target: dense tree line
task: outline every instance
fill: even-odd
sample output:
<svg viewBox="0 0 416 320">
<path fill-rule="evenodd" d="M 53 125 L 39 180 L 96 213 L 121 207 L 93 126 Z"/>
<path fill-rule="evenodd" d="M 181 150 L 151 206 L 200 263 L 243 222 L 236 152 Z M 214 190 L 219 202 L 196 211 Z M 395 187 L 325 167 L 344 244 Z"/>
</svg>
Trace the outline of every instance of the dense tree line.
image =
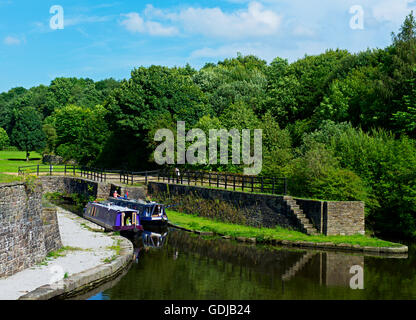
<svg viewBox="0 0 416 320">
<path fill-rule="evenodd" d="M 366 202 L 368 224 L 374 231 L 409 237 L 416 237 L 416 22 L 412 12 L 406 19 L 398 33 L 393 35 L 391 46 L 352 54 L 345 50 L 329 50 L 317 56 L 307 56 L 292 63 L 278 57 L 269 63 L 255 56 L 242 56 L 206 65 L 198 71 L 189 66 L 169 68 L 161 66 L 142 67 L 132 70 L 130 79 L 121 81 L 111 79 L 95 82 L 89 79 L 57 78 L 48 86 L 40 86 L 29 89 L 15 88 L 0 95 L 0 148 L 10 144 L 26 151 L 34 149 L 57 154 L 85 165 L 137 169 L 156 167 L 152 157 L 156 146 L 153 137 L 158 128 L 169 128 L 175 132 L 177 121 L 186 121 L 187 129 L 199 128 L 208 133 L 210 129 L 263 129 L 263 175 L 285 176 L 289 178 L 289 190 L 292 195 L 333 200 L 362 200 Z M 243 166 L 230 164 L 226 165 L 194 164 L 193 169 L 223 171 L 241 173 Z"/>
</svg>

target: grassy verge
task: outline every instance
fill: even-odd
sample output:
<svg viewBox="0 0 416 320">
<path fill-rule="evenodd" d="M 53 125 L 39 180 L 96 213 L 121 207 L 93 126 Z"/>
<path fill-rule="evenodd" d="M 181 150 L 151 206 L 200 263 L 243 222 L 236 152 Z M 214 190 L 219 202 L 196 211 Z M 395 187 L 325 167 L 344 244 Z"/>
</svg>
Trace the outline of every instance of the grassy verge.
<svg viewBox="0 0 416 320">
<path fill-rule="evenodd" d="M 7 183 L 19 181 L 22 181 L 22 178 L 18 176 L 16 176 L 0 173 L 0 183 Z"/>
<path fill-rule="evenodd" d="M 39 153 L 33 152 L 30 153 L 30 160 L 26 162 L 26 153 L 23 151 L 0 151 L 0 172 L 4 172 L 17 173 L 19 167 L 22 166 L 36 165 L 41 163 L 41 159 L 42 157 Z"/>
<path fill-rule="evenodd" d="M 277 240 L 300 241 L 317 242 L 315 243 L 331 242 L 335 244 L 346 244 L 376 247 L 397 247 L 402 245 L 394 243 L 363 235 L 343 236 L 327 236 L 321 235 L 313 236 L 309 236 L 300 232 L 288 230 L 278 227 L 273 229 L 269 228 L 258 228 L 240 225 L 226 223 L 192 215 L 185 214 L 174 211 L 167 210 L 168 216 L 171 223 L 192 230 L 206 231 L 233 237 L 238 237 L 255 238 L 260 242 L 267 240 Z"/>
<path fill-rule="evenodd" d="M 90 251 L 90 249 L 84 249 L 75 247 L 65 246 L 59 249 L 48 253 L 45 259 L 40 263 L 37 265 L 48 265 L 49 262 L 60 257 L 65 257 L 68 253 L 76 251 Z"/>
<path fill-rule="evenodd" d="M 120 255 L 121 249 L 121 240 L 117 240 L 115 244 L 112 246 L 107 247 L 108 250 L 112 250 L 115 251 L 115 254 L 112 256 L 108 258 L 103 259 L 102 261 L 105 263 L 110 263 L 116 259 Z"/>
</svg>

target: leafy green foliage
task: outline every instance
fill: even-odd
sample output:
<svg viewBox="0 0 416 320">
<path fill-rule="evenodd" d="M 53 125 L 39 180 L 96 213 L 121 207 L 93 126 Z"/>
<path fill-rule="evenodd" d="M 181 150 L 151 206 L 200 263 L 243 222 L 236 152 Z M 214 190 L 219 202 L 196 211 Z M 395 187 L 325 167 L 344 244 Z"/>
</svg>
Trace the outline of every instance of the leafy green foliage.
<svg viewBox="0 0 416 320">
<path fill-rule="evenodd" d="M 10 141 L 6 131 L 2 128 L 0 126 L 0 150 L 4 149 L 4 148 L 9 146 Z"/>
<path fill-rule="evenodd" d="M 22 150 L 26 151 L 27 155 L 27 160 L 29 157 L 29 152 L 33 150 L 42 150 L 45 146 L 45 136 L 42 130 L 42 122 L 40 114 L 34 108 L 30 107 L 26 107 L 21 110 L 15 112 L 15 124 L 12 132 L 11 139 L 13 144 L 17 146 Z"/>
<path fill-rule="evenodd" d="M 176 134 L 177 121 L 186 121 L 186 129 L 199 128 L 208 136 L 210 129 L 263 129 L 263 165 L 262 176 L 285 176 L 289 178 L 289 189 L 292 195 L 333 200 L 363 200 L 366 204 L 368 226 L 376 231 L 407 237 L 416 236 L 415 174 L 416 159 L 416 19 L 412 12 L 405 20 L 398 33 L 392 35 L 392 44 L 384 49 L 368 50 L 354 54 L 341 50 L 329 50 L 316 56 L 306 56 L 292 63 L 278 57 L 270 63 L 252 55 L 235 57 L 206 65 L 198 71 L 189 66 L 171 68 L 160 66 L 140 67 L 132 71 L 130 78 L 121 82 L 111 79 L 95 82 L 91 79 L 55 78 L 49 86 L 40 86 L 27 89 L 19 87 L 0 94 L 0 128 L 0 147 L 7 144 L 7 135 L 11 144 L 27 151 L 35 149 L 58 154 L 83 164 L 119 169 L 134 170 L 155 169 L 153 153 L 159 144 L 154 141 L 156 131 L 164 127 Z M 241 173 L 244 164 L 228 164 L 185 164 L 183 168 Z"/>
<path fill-rule="evenodd" d="M 68 160 L 72 159 L 81 164 L 91 164 L 96 157 L 100 155 L 104 145 L 108 138 L 108 127 L 104 117 L 108 111 L 99 105 L 92 108 L 84 108 L 73 105 L 70 105 L 56 110 L 53 116 L 56 130 L 56 150 L 57 154 Z M 54 140 L 53 130 L 48 137 L 52 145 Z"/>
</svg>

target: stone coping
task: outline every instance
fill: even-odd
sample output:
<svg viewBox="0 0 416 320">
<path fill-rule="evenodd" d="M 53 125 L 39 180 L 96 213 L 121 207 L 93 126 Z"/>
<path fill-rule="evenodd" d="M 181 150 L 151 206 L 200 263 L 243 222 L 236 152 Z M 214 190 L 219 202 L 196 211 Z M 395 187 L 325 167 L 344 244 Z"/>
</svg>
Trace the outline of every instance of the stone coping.
<svg viewBox="0 0 416 320">
<path fill-rule="evenodd" d="M 25 183 L 20 181 L 14 181 L 16 182 L 12 182 L 0 183 L 0 188 L 10 187 L 17 186 L 25 185 Z"/>
<path fill-rule="evenodd" d="M 222 237 L 225 239 L 231 239 L 235 240 L 239 242 L 256 243 L 268 244 L 277 245 L 281 245 L 289 247 L 299 247 L 307 249 L 321 249 L 330 250 L 345 251 L 360 252 L 376 254 L 404 254 L 408 253 L 408 247 L 404 245 L 397 247 L 375 247 L 355 245 L 342 243 L 338 244 L 335 244 L 331 242 L 316 242 L 300 241 L 280 240 L 274 239 L 261 241 L 257 241 L 256 238 L 238 237 L 234 237 L 228 236 L 218 233 L 201 231 L 188 229 L 171 223 L 169 223 L 169 226 L 188 232 L 192 232 L 201 235 L 210 236 L 217 235 Z"/>
<path fill-rule="evenodd" d="M 120 241 L 120 254 L 115 260 L 109 263 L 105 263 L 76 274 L 72 275 L 67 278 L 50 285 L 45 285 L 38 288 L 22 296 L 17 300 L 39 300 L 62 299 L 66 299 L 71 298 L 92 290 L 101 285 L 116 278 L 128 269 L 132 263 L 134 250 L 133 245 L 128 239 L 120 236 L 113 236 L 114 239 Z"/>
</svg>

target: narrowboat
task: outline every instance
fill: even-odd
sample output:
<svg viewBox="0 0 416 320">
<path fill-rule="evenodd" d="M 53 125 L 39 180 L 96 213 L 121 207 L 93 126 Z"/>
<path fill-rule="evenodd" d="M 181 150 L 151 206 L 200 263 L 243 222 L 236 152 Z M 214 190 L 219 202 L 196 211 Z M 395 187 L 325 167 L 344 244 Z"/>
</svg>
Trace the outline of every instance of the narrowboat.
<svg viewBox="0 0 416 320">
<path fill-rule="evenodd" d="M 118 198 L 110 197 L 109 201 L 119 206 L 126 207 L 138 211 L 140 216 L 140 220 L 143 225 L 147 225 L 151 224 L 156 225 L 165 225 L 168 223 L 168 219 L 164 205 L 154 202 L 146 202 L 142 200 L 135 200 L 123 198 Z"/>
<path fill-rule="evenodd" d="M 110 202 L 89 202 L 84 210 L 84 218 L 93 222 L 101 226 L 107 230 L 114 231 L 143 231 L 143 227 L 140 222 L 140 219 L 138 211 L 126 207 L 122 207 Z"/>
</svg>

